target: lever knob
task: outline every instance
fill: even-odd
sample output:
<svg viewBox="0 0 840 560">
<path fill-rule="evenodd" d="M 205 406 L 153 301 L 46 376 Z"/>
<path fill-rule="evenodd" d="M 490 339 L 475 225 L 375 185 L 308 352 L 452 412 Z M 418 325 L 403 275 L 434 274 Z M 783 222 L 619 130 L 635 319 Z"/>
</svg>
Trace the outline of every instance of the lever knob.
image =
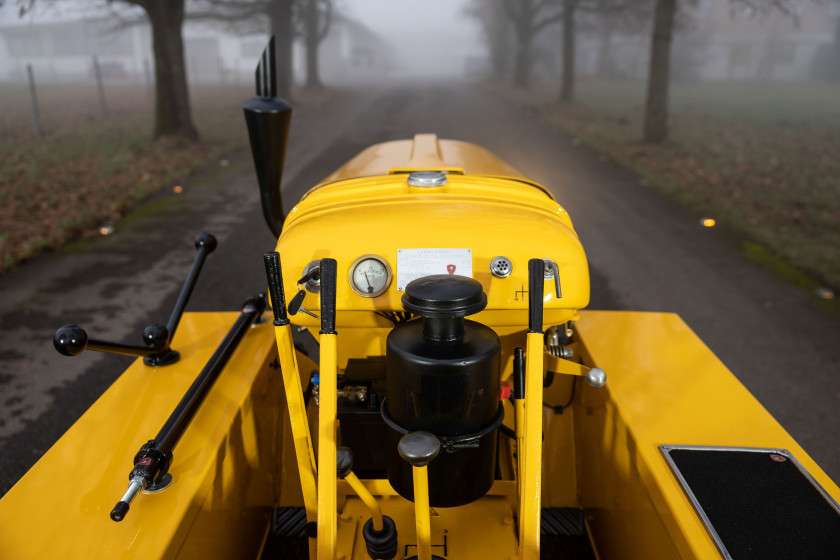
<svg viewBox="0 0 840 560">
<path fill-rule="evenodd" d="M 151 324 L 144 329 L 143 334 L 143 341 L 147 347 L 157 350 L 165 348 L 169 341 L 169 334 L 168 330 L 164 325 L 158 324 Z"/>
<path fill-rule="evenodd" d="M 204 232 L 197 235 L 195 239 L 195 246 L 197 250 L 201 247 L 204 247 L 207 255 L 213 252 L 217 246 L 217 242 L 216 238 L 211 233 Z"/>
<path fill-rule="evenodd" d="M 56 350 L 63 355 L 68 356 L 74 356 L 78 355 L 84 351 L 87 345 L 88 337 L 84 329 L 77 325 L 65 325 L 58 329 L 54 337 L 53 343 Z"/>
<path fill-rule="evenodd" d="M 130 504 L 124 501 L 120 501 L 115 505 L 110 514 L 111 519 L 117 522 L 122 521 L 125 517 L 130 508 Z"/>
<path fill-rule="evenodd" d="M 607 379 L 606 373 L 602 369 L 598 368 L 592 368 L 586 373 L 585 378 L 586 382 L 592 387 L 597 388 L 603 387 L 606 383 Z"/>
<path fill-rule="evenodd" d="M 434 459 L 440 453 L 440 441 L 434 434 L 423 431 L 417 431 L 406 434 L 401 438 L 398 446 L 398 450 L 401 457 L 415 467 L 421 467 L 426 465 Z"/>
</svg>

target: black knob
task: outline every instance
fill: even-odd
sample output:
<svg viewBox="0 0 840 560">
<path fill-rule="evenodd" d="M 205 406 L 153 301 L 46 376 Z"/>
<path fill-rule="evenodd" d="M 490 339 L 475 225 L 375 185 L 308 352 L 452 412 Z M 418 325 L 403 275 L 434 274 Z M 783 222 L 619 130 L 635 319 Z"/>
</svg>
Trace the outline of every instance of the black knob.
<svg viewBox="0 0 840 560">
<path fill-rule="evenodd" d="M 343 479 L 352 472 L 354 458 L 352 450 L 347 447 L 339 447 L 337 450 L 337 473 L 339 479 Z"/>
<path fill-rule="evenodd" d="M 76 356 L 83 352 L 87 346 L 88 338 L 85 330 L 77 325 L 65 325 L 57 330 L 53 340 L 54 346 L 59 353 L 66 356 Z"/>
<path fill-rule="evenodd" d="M 440 441 L 435 435 L 424 431 L 416 431 L 404 435 L 400 440 L 398 447 L 399 455 L 406 461 L 417 467 L 425 466 L 437 456 L 440 450 Z"/>
<path fill-rule="evenodd" d="M 405 293 L 402 297 L 402 306 L 406 311 L 423 317 L 423 336 L 429 340 L 454 342 L 462 339 L 464 335 L 464 317 L 479 312 L 487 306 L 487 298 L 480 283 L 472 278 L 444 274 L 427 276 L 412 281 L 405 287 Z"/>
<path fill-rule="evenodd" d="M 112 520 L 118 522 L 123 520 L 130 508 L 129 503 L 123 501 L 119 501 L 111 511 L 110 516 Z"/>
<path fill-rule="evenodd" d="M 409 282 L 405 289 L 405 293 L 402 298 L 402 305 L 406 311 L 428 318 L 460 318 L 477 313 L 485 308 L 487 304 L 487 297 L 483 290 L 481 283 L 471 278 L 460 276 L 443 274 L 422 277 Z"/>
<path fill-rule="evenodd" d="M 209 233 L 203 232 L 196 236 L 195 241 L 196 250 L 203 246 L 205 249 L 207 255 L 213 252 L 217 246 L 217 242 L 216 237 Z"/>
<path fill-rule="evenodd" d="M 145 345 L 150 348 L 157 350 L 165 348 L 169 341 L 169 334 L 168 330 L 164 325 L 158 324 L 153 324 L 146 327 L 143 332 L 143 340 Z"/>
<path fill-rule="evenodd" d="M 265 310 L 266 306 L 266 302 L 265 295 L 261 293 L 250 297 L 241 305 L 243 309 L 250 306 L 256 309 L 257 315 L 261 315 Z"/>
</svg>

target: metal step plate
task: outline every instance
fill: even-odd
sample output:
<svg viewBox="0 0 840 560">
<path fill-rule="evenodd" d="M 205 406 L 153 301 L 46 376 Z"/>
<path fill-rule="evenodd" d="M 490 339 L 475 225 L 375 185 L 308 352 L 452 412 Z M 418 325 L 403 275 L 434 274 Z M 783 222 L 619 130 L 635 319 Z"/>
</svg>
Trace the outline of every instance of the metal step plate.
<svg viewBox="0 0 840 560">
<path fill-rule="evenodd" d="M 662 445 L 660 449 L 717 545 L 724 558 L 736 560 L 758 558 L 765 560 L 806 558 L 811 560 L 840 558 L 840 507 L 787 450 L 774 449 Z"/>
<path fill-rule="evenodd" d="M 543 508 L 541 512 L 540 524 L 541 528 L 541 537 L 540 558 L 555 560 L 595 560 L 595 556 L 588 539 L 582 510 L 571 508 Z"/>
</svg>

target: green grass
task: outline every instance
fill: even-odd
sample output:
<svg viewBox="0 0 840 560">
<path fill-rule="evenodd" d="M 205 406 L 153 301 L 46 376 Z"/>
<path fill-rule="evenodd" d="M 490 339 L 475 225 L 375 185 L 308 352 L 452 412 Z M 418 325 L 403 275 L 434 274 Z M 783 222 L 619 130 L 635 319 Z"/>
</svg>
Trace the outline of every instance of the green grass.
<svg viewBox="0 0 840 560">
<path fill-rule="evenodd" d="M 106 85 L 110 116 L 106 122 L 99 112 L 98 98 L 88 85 L 55 85 L 38 88 L 44 136 L 38 136 L 34 130 L 28 89 L 25 85 L 0 84 L 0 157 L 4 163 L 0 171 L 0 272 L 49 248 L 54 248 L 77 236 L 94 235 L 99 225 L 114 222 L 136 202 L 161 189 L 176 184 L 188 174 L 247 142 L 240 105 L 251 94 L 248 87 L 194 87 L 192 91 L 193 116 L 202 138 L 199 144 L 182 146 L 167 142 L 152 143 L 153 107 L 143 87 Z"/>
<path fill-rule="evenodd" d="M 154 192 L 180 184 L 185 177 L 230 152 L 248 144 L 241 106 L 253 93 L 251 84 L 240 86 L 190 86 L 193 120 L 202 138 L 199 143 L 184 146 L 170 142 L 152 142 L 153 106 L 144 86 L 105 82 L 110 118 L 103 121 L 95 84 L 40 85 L 38 92 L 44 136 L 35 133 L 28 87 L 24 84 L 0 84 L 0 249 L 0 273 L 46 249 L 59 248 L 71 239 L 96 235 L 100 225 L 114 223 L 136 203 Z M 341 92 L 336 89 L 296 95 L 295 110 L 299 117 Z"/>
<path fill-rule="evenodd" d="M 671 92 L 670 142 L 654 147 L 640 143 L 645 89 L 644 83 L 583 81 L 578 84 L 576 105 L 556 104 L 556 92 L 548 85 L 528 93 L 501 88 L 503 94 L 535 108 L 547 119 L 642 175 L 648 183 L 699 214 L 712 216 L 787 263 L 825 285 L 840 286 L 840 85 L 809 83 L 713 83 L 673 84 Z"/>
</svg>

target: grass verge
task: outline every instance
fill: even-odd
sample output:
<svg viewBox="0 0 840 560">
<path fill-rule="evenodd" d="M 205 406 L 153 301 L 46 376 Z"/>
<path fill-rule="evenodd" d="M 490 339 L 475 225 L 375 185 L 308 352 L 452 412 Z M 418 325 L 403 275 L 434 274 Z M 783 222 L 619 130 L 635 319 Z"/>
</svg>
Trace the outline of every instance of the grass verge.
<svg viewBox="0 0 840 560">
<path fill-rule="evenodd" d="M 700 215 L 709 216 L 750 240 L 744 245 L 746 256 L 778 273 L 787 280 L 809 278 L 809 290 L 821 285 L 840 289 L 840 158 L 836 157 L 840 139 L 840 86 L 825 84 L 702 83 L 673 85 L 671 101 L 670 141 L 661 145 L 646 145 L 640 141 L 643 115 L 644 85 L 639 83 L 582 82 L 578 85 L 577 104 L 560 104 L 553 87 L 547 83 L 528 92 L 503 86 L 491 86 L 500 95 L 534 109 L 545 119 L 639 174 L 651 185 Z M 783 274 L 779 263 L 785 263 Z"/>
<path fill-rule="evenodd" d="M 109 119 L 103 119 L 95 87 L 89 84 L 63 84 L 40 88 L 38 92 L 44 135 L 39 137 L 34 131 L 28 86 L 19 84 L 0 84 L 0 200 L 0 273 L 45 250 L 57 248 L 74 238 L 97 235 L 100 227 L 112 224 L 140 200 L 164 188 L 174 188 L 188 175 L 229 153 L 247 146 L 247 135 L 241 109 L 242 103 L 252 95 L 250 86 L 191 86 L 193 117 L 202 139 L 198 144 L 185 145 L 169 142 L 152 142 L 153 105 L 144 88 L 131 85 L 106 84 Z M 303 111 L 324 101 L 332 93 L 327 92 L 306 96 Z"/>
</svg>

